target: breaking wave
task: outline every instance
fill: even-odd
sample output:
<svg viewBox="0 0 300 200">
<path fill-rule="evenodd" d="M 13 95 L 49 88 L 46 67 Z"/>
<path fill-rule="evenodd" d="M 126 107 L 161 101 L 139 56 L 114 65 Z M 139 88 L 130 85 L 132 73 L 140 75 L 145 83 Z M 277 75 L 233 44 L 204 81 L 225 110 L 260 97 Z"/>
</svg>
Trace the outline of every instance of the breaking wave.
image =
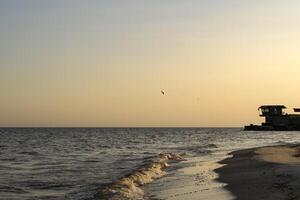
<svg viewBox="0 0 300 200">
<path fill-rule="evenodd" d="M 104 186 L 101 190 L 97 195 L 98 199 L 109 200 L 140 200 L 144 199 L 145 195 L 143 189 L 140 187 L 145 184 L 149 183 L 167 174 L 164 170 L 166 168 L 170 165 L 166 162 L 170 160 L 177 161 L 182 161 L 184 160 L 182 156 L 178 154 L 170 153 L 166 153 L 164 154 L 160 154 L 147 161 L 148 162 L 141 166 L 136 170 L 120 179 L 115 181 L 108 185 Z"/>
</svg>

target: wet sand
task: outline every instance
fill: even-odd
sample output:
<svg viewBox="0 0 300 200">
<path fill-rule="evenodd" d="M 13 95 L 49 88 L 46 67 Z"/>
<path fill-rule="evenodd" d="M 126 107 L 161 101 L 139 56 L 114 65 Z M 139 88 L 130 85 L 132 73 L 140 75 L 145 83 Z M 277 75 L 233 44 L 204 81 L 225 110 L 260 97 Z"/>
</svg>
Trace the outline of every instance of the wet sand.
<svg viewBox="0 0 300 200">
<path fill-rule="evenodd" d="M 210 159 L 209 158 L 204 160 L 198 161 L 195 160 L 186 164 L 186 167 L 180 168 L 174 173 L 168 175 L 162 179 L 156 181 L 148 187 L 146 185 L 146 192 L 151 198 L 149 199 L 162 200 L 197 200 L 202 199 L 225 200 L 233 200 L 235 196 L 232 196 L 230 192 L 224 189 L 225 184 L 216 181 L 219 175 L 213 171 L 218 168 L 223 166 L 222 164 L 218 164 L 216 158 Z"/>
<path fill-rule="evenodd" d="M 296 200 L 300 199 L 300 145 L 286 146 L 266 147 L 243 150 L 235 151 L 231 153 L 232 157 L 224 159 L 220 164 L 226 164 L 221 167 L 214 170 L 219 176 L 216 180 L 225 184 L 224 188 L 230 192 L 238 200 Z"/>
</svg>

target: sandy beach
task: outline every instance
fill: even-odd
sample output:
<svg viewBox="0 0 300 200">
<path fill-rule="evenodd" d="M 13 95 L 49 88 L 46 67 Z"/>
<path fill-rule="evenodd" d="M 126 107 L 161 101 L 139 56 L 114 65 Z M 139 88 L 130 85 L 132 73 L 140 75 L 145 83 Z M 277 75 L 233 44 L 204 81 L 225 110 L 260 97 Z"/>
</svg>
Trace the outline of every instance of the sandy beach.
<svg viewBox="0 0 300 200">
<path fill-rule="evenodd" d="M 296 146 L 286 146 L 266 147 L 236 151 L 229 153 L 233 156 L 220 162 L 220 163 L 225 165 L 214 170 L 219 176 L 216 180 L 226 184 L 225 189 L 231 192 L 234 197 L 238 200 L 275 200 L 280 199 L 293 200 L 300 199 L 300 145 Z"/>
<path fill-rule="evenodd" d="M 185 199 L 194 200 L 203 199 L 226 200 L 295 200 L 300 199 L 300 145 L 282 145 L 280 146 L 269 146 L 239 150 L 228 153 L 227 158 L 220 158 L 221 161 L 211 160 L 196 162 L 188 167 L 183 168 L 178 171 L 175 176 L 167 177 L 156 182 L 159 192 L 155 192 L 154 199 L 159 199 L 178 200 Z M 153 194 L 153 190 L 147 193 Z"/>
</svg>

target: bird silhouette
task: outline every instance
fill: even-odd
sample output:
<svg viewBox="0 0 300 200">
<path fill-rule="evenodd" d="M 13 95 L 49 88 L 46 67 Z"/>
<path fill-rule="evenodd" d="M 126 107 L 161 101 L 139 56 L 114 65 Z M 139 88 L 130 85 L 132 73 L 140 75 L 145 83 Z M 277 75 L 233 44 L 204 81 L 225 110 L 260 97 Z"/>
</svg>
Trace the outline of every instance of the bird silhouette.
<svg viewBox="0 0 300 200">
<path fill-rule="evenodd" d="M 162 89 L 161 91 L 161 94 L 164 95 L 165 95 L 165 93 Z"/>
</svg>

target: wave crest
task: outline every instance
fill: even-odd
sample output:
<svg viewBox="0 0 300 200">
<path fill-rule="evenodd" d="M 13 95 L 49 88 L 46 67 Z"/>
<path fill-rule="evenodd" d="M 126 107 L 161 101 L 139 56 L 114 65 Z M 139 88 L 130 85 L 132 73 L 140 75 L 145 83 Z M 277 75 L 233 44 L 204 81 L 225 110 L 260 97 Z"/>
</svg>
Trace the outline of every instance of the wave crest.
<svg viewBox="0 0 300 200">
<path fill-rule="evenodd" d="M 164 154 L 160 154 L 147 163 L 143 165 L 133 172 L 122 178 L 110 184 L 100 191 L 98 195 L 100 199 L 111 200 L 139 200 L 144 199 L 144 192 L 140 186 L 151 182 L 165 175 L 167 173 L 163 170 L 168 166 L 167 160 L 182 161 L 184 160 L 182 156 L 178 154 L 170 153 L 166 153 Z"/>
</svg>

